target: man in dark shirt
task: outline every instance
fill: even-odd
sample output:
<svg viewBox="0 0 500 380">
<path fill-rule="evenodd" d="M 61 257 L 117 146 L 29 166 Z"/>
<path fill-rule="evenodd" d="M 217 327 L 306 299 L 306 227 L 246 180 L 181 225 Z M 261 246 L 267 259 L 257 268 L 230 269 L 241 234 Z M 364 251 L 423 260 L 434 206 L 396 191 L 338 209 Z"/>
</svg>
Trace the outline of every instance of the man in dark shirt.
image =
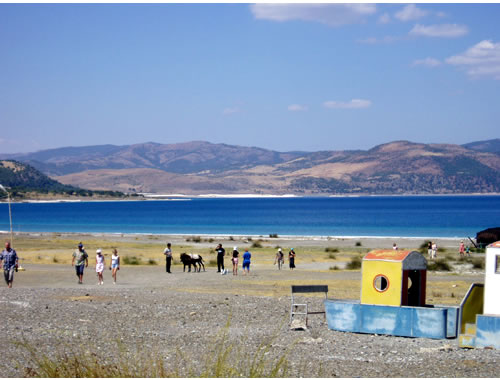
<svg viewBox="0 0 500 380">
<path fill-rule="evenodd" d="M 222 268 L 222 271 L 224 271 L 224 261 L 225 251 L 223 247 L 222 249 L 222 244 L 219 244 L 216 249 L 217 255 L 217 264 L 218 268 L 217 273 L 220 273 Z"/>
<path fill-rule="evenodd" d="M 5 244 L 5 248 L 0 255 L 0 266 L 3 261 L 4 276 L 5 280 L 9 288 L 12 288 L 14 275 L 14 271 L 18 269 L 18 259 L 17 254 L 15 250 L 11 248 L 9 240 Z"/>
</svg>

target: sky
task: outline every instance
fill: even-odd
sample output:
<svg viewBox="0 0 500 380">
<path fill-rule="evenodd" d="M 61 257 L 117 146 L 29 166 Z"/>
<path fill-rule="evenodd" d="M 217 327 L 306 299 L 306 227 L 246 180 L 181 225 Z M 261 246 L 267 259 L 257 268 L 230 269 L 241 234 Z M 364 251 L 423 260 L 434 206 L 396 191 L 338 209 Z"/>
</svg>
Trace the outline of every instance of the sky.
<svg viewBox="0 0 500 380">
<path fill-rule="evenodd" d="M 108 144 L 123 145 L 147 142 L 176 143 L 198 140 L 287 151 L 308 151 L 366 149 L 395 140 L 406 140 L 422 143 L 444 143 L 461 144 L 500 137 L 500 4 L 258 4 L 0 4 L 0 140 L 2 153 L 29 152 L 58 147 Z"/>
</svg>

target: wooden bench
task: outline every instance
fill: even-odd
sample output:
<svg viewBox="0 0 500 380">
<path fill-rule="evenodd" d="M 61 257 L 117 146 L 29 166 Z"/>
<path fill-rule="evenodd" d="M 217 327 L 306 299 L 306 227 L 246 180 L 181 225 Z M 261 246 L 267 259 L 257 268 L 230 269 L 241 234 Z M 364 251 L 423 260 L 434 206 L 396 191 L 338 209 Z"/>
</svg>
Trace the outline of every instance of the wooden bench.
<svg viewBox="0 0 500 380">
<path fill-rule="evenodd" d="M 308 303 L 295 303 L 294 298 L 294 294 L 309 293 L 325 293 L 325 299 L 327 299 L 328 285 L 291 285 L 291 298 L 290 321 L 291 324 L 294 315 L 305 315 L 306 321 L 306 325 L 307 327 L 308 315 L 311 314 L 325 314 L 325 319 L 326 317 L 325 311 L 308 311 Z M 302 306 L 303 311 L 298 311 L 297 309 Z"/>
</svg>

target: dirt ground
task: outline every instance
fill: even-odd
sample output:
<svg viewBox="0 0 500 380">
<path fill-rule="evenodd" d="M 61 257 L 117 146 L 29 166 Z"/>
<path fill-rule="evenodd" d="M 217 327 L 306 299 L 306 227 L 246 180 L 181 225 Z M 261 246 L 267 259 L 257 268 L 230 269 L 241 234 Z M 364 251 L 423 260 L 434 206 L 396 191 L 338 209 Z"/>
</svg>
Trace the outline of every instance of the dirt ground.
<svg viewBox="0 0 500 380">
<path fill-rule="evenodd" d="M 437 340 L 345 333 L 329 330 L 322 315 L 311 316 L 308 330 L 296 331 L 289 329 L 290 289 L 291 284 L 325 284 L 329 286 L 328 298 L 360 299 L 360 271 L 342 269 L 352 256 L 359 257 L 372 248 L 390 248 L 394 239 L 316 240 L 275 240 L 262 242 L 263 248 L 251 248 L 253 259 L 249 276 L 242 276 L 241 264 L 237 276 L 218 274 L 213 264 L 207 265 L 204 273 L 184 272 L 180 264 L 173 265 L 172 274 L 166 274 L 161 252 L 166 240 L 173 242 L 175 258 L 183 247 L 196 252 L 206 252 L 206 264 L 216 257 L 210 252 L 218 241 L 185 242 L 189 237 L 163 237 L 159 239 L 143 236 L 136 240 L 136 236 L 17 236 L 17 245 L 25 270 L 15 274 L 14 289 L 0 288 L 0 319 L 3 323 L 6 358 L 12 358 L 17 365 L 0 367 L 0 376 L 24 376 L 34 363 L 18 343 L 25 342 L 50 356 L 77 346 L 98 356 L 114 357 L 117 341 L 129 351 L 159 352 L 168 364 L 173 362 L 174 352 L 182 352 L 188 356 L 198 352 L 210 356 L 220 331 L 227 331 L 229 341 L 247 357 L 257 353 L 263 342 L 272 341 L 268 357 L 270 362 L 286 352 L 291 377 L 497 377 L 500 352 L 496 350 L 466 350 L 458 348 L 456 340 Z M 84 285 L 78 284 L 74 269 L 70 264 L 71 251 L 80 240 L 91 249 L 99 245 L 105 247 L 118 246 L 122 255 L 142 255 L 143 264 L 152 259 L 156 262 L 151 265 L 122 265 L 116 286 L 112 283 L 110 270 L 104 272 L 104 285 L 97 285 L 93 254 L 84 276 Z M 484 272 L 461 266 L 456 272 L 428 272 L 427 303 L 457 305 L 472 282 L 483 282 Z M 272 263 L 276 246 L 290 247 L 292 243 L 297 250 L 297 269 L 292 271 L 286 266 L 281 271 Z M 226 247 L 251 245 L 255 240 L 245 242 L 246 238 L 221 239 Z M 323 310 L 322 297 L 304 297 L 312 309 Z M 444 240 L 439 243 L 441 247 L 450 246 L 442 255 L 452 255 L 457 241 Z M 398 245 L 419 247 L 421 240 L 398 240 Z M 334 254 L 324 251 L 329 247 L 339 248 Z M 225 258 L 226 268 L 230 269 L 230 260 Z"/>
</svg>

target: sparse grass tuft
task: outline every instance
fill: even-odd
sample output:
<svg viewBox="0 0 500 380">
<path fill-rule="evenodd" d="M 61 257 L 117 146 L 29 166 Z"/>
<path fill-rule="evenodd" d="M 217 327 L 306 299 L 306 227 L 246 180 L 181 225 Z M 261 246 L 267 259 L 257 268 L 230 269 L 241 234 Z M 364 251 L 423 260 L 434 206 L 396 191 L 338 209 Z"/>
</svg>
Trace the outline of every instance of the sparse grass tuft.
<svg viewBox="0 0 500 380">
<path fill-rule="evenodd" d="M 149 259 L 148 260 L 148 265 L 158 265 L 158 262 L 155 260 L 151 258 Z"/>
<path fill-rule="evenodd" d="M 99 352 L 89 351 L 80 346 L 76 348 L 66 347 L 63 353 L 56 353 L 50 356 L 26 342 L 16 343 L 26 354 L 26 364 L 23 365 L 25 377 L 62 378 L 109 378 L 113 377 L 124 378 L 158 378 L 173 377 L 232 378 L 237 377 L 256 378 L 288 377 L 289 363 L 287 357 L 293 347 L 286 349 L 276 358 L 269 354 L 274 348 L 273 344 L 277 337 L 278 332 L 268 339 L 263 340 L 254 352 L 245 352 L 240 344 L 229 342 L 229 320 L 226 325 L 217 336 L 213 344 L 196 357 L 192 357 L 193 353 L 186 353 L 177 349 L 168 361 L 164 360 L 165 355 L 155 351 L 139 349 L 132 351 L 118 343 L 114 355 L 109 356 L 113 358 L 110 362 Z M 200 363 L 200 366 L 184 365 L 187 363 Z"/>
<path fill-rule="evenodd" d="M 328 269 L 331 270 L 339 270 L 340 268 L 336 265 L 334 266 L 332 266 Z"/>
<path fill-rule="evenodd" d="M 339 249 L 337 248 L 327 247 L 326 249 L 325 247 L 325 252 L 329 253 L 328 252 L 338 253 L 339 251 Z"/>
<path fill-rule="evenodd" d="M 336 259 L 336 257 L 333 253 L 329 253 L 328 258 L 331 259 Z"/>
<path fill-rule="evenodd" d="M 262 241 L 260 240 L 256 240 L 258 241 L 253 242 L 251 246 L 253 248 L 261 248 L 263 247 L 262 245 Z"/>
<path fill-rule="evenodd" d="M 217 266 L 217 260 L 215 259 L 211 259 L 211 261 L 210 259 L 206 265 L 208 267 L 213 267 Z"/>
<path fill-rule="evenodd" d="M 59 261 L 57 257 L 55 256 L 53 256 L 53 260 L 51 260 L 55 263 L 59 263 Z"/>
<path fill-rule="evenodd" d="M 451 271 L 451 267 L 450 266 L 446 261 L 441 259 L 442 260 L 437 260 L 433 262 L 428 263 L 427 268 L 428 270 L 433 271 Z"/>
<path fill-rule="evenodd" d="M 472 264 L 474 269 L 484 269 L 485 267 L 484 259 L 477 258 L 472 260 Z"/>
<path fill-rule="evenodd" d="M 141 259 L 135 256 L 126 256 L 124 257 L 123 258 L 123 263 L 126 265 L 140 265 Z"/>
<path fill-rule="evenodd" d="M 359 257 L 355 257 L 351 259 L 351 260 L 346 266 L 347 269 L 360 269 L 361 267 L 361 260 Z"/>
</svg>

